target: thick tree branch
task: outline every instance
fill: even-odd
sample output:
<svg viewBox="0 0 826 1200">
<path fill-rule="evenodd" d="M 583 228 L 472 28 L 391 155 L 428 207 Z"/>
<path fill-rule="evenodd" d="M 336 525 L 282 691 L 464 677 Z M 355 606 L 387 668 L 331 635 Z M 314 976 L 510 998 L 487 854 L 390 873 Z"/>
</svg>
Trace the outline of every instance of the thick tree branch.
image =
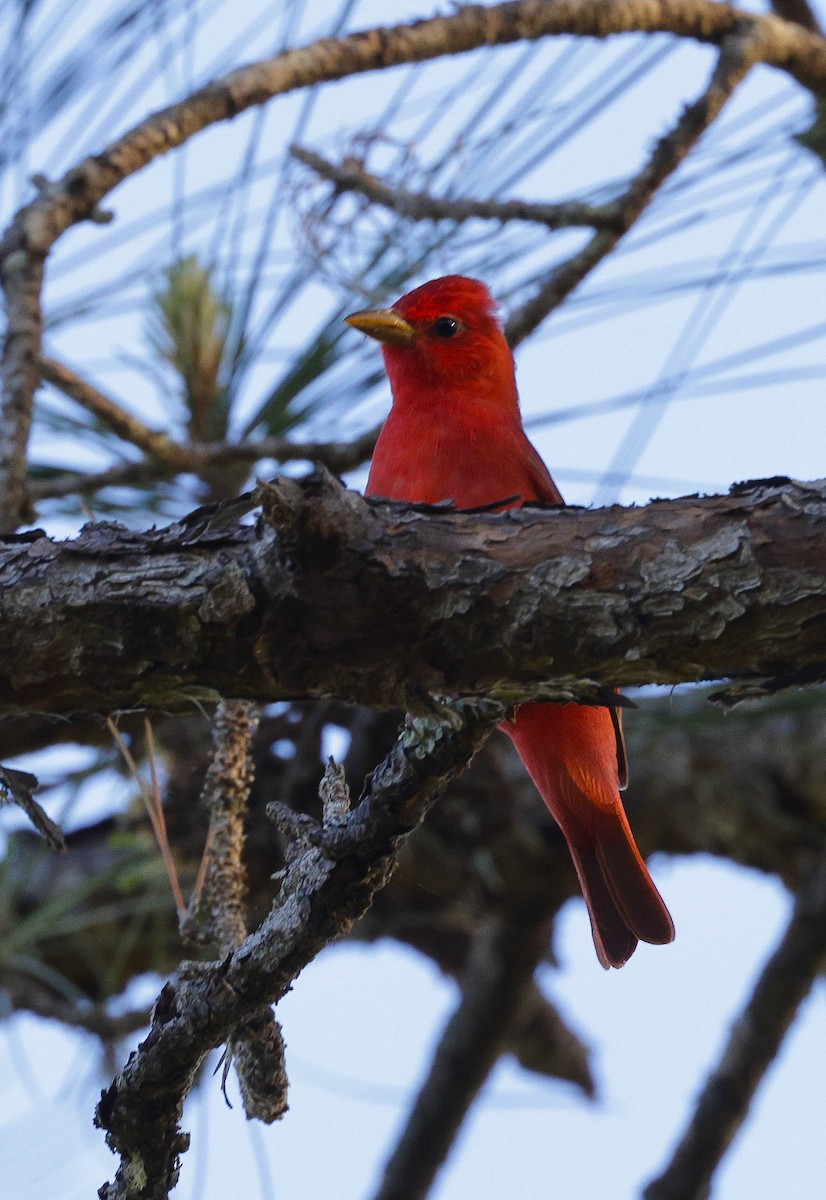
<svg viewBox="0 0 826 1200">
<path fill-rule="evenodd" d="M 754 693 L 826 676 L 826 561 L 822 554 L 826 485 L 770 480 L 734 488 L 729 496 L 654 502 L 645 509 L 551 510 L 533 506 L 500 514 L 475 514 L 366 500 L 322 472 L 298 482 L 284 478 L 259 490 L 262 513 L 255 527 L 238 523 L 251 498 L 201 511 L 165 530 L 141 534 L 108 524 L 89 525 L 73 542 L 57 543 L 35 533 L 0 545 L 0 712 L 80 713 L 129 708 L 173 709 L 226 696 L 261 700 L 329 696 L 379 707 L 425 711 L 434 695 L 494 695 L 508 705 L 529 697 L 610 699 L 609 686 L 729 678 L 752 681 Z"/>
<path fill-rule="evenodd" d="M 41 288 L 45 258 L 64 232 L 79 221 L 103 219 L 99 204 L 124 179 L 212 124 L 229 119 L 255 105 L 291 91 L 369 71 L 467 52 L 480 47 L 561 34 L 602 37 L 629 32 L 667 32 L 719 45 L 732 36 L 748 36 L 752 59 L 783 69 L 811 90 L 826 92 L 826 41 L 800 26 L 771 15 L 752 15 L 713 0 L 561 0 L 553 6 L 538 0 L 517 0 L 491 7 L 468 5 L 450 17 L 438 17 L 405 26 L 369 30 L 339 39 L 327 39 L 236 70 L 140 123 L 98 154 L 84 160 L 53 185 L 41 178 L 39 197 L 19 212 L 0 243 L 0 279 L 6 296 L 8 319 L 2 366 L 4 400 L 0 418 L 0 529 L 10 531 L 30 515 L 26 486 L 26 455 L 34 393 L 38 384 L 42 333 Z"/>
<path fill-rule="evenodd" d="M 822 860 L 811 868 L 798 894 L 792 919 L 779 945 L 766 963 L 746 1007 L 733 1026 L 721 1060 L 707 1080 L 689 1124 L 667 1168 L 644 1189 L 644 1200 L 707 1200 L 713 1174 L 745 1118 L 758 1087 L 774 1059 L 799 1008 L 826 965 L 826 861 Z"/>
<path fill-rule="evenodd" d="M 184 1098 L 205 1055 L 262 1010 L 282 997 L 299 971 L 329 942 L 348 930 L 391 874 L 399 844 L 419 822 L 442 788 L 466 763 L 503 711 L 496 706 L 473 707 L 452 710 L 450 722 L 423 721 L 410 727 L 383 764 L 374 773 L 358 806 L 347 818 L 323 826 L 308 822 L 301 825 L 302 840 L 286 870 L 280 895 L 261 927 L 221 963 L 187 964 L 177 985 L 167 984 L 154 1008 L 151 1032 L 101 1099 L 95 1118 L 107 1132 L 107 1143 L 122 1158 L 115 1181 L 100 1189 L 101 1200 L 164 1200 L 177 1180 L 179 1155 L 187 1148 L 188 1139 L 178 1128 Z"/>
</svg>

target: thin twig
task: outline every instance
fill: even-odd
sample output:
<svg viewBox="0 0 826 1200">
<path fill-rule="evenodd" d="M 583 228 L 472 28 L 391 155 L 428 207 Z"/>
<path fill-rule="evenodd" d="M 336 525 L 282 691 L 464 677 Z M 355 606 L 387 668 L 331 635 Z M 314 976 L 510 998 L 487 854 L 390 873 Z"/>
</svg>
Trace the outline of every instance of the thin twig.
<svg viewBox="0 0 826 1200">
<path fill-rule="evenodd" d="M 42 378 L 51 384 L 107 425 L 116 435 L 143 450 L 150 456 L 177 470 L 187 469 L 185 449 L 162 431 L 151 428 L 62 362 L 46 357 L 41 357 Z"/>
<path fill-rule="evenodd" d="M 552 270 L 542 281 L 532 297 L 512 313 L 506 324 L 506 335 L 511 346 L 516 346 L 534 331 L 544 318 L 557 307 L 610 252 L 633 226 L 658 191 L 717 117 L 723 106 L 759 58 L 759 46 L 754 30 L 747 29 L 724 40 L 708 87 L 694 103 L 686 108 L 673 129 L 658 142 L 648 161 L 623 194 L 612 205 L 614 221 L 611 227 L 598 229 L 582 250 Z"/>
<path fill-rule="evenodd" d="M 285 437 L 269 437 L 258 440 L 249 439 L 235 443 L 173 443 L 175 464 L 172 453 L 118 466 L 96 473 L 64 473 L 29 483 L 29 494 L 34 501 L 61 498 L 75 494 L 86 495 L 111 487 L 141 486 L 180 472 L 198 473 L 206 468 L 241 462 L 255 463 L 266 460 L 278 462 L 307 461 L 321 463 L 335 474 L 343 474 L 360 466 L 371 457 L 381 426 L 376 426 L 351 441 L 323 442 L 297 442 Z"/>
<path fill-rule="evenodd" d="M 41 981 L 32 979 L 13 966 L 5 968 L 0 975 L 0 986 L 15 1010 L 32 1012 L 41 1018 L 58 1021 L 62 1026 L 80 1029 L 95 1035 L 105 1041 L 117 1041 L 147 1026 L 150 1020 L 150 1011 L 146 1008 L 133 1009 L 120 1014 L 109 1012 L 103 1004 L 91 1004 L 75 1003 L 60 997 L 45 988 Z"/>
<path fill-rule="evenodd" d="M 472 219 L 494 220 L 502 223 L 520 221 L 540 224 L 552 229 L 584 226 L 597 228 L 611 227 L 617 223 L 618 215 L 613 205 L 592 205 L 578 200 L 552 204 L 533 203 L 516 199 L 502 202 L 469 198 L 444 198 L 390 186 L 366 170 L 363 163 L 351 157 L 340 164 L 334 164 L 308 148 L 292 145 L 291 152 L 298 160 L 335 185 L 337 190 L 358 192 L 372 202 L 413 220 L 450 221 L 462 223 Z"/>
<path fill-rule="evenodd" d="M 547 946 L 547 925 L 544 913 L 520 914 L 507 913 L 490 918 L 474 940 L 461 984 L 461 998 L 442 1035 L 429 1070 L 398 1143 L 387 1164 L 374 1200 L 420 1200 L 427 1195 L 457 1136 L 458 1130 L 503 1050 L 527 988 Z"/>
<path fill-rule="evenodd" d="M 747 1004 L 733 1026 L 719 1063 L 710 1075 L 700 1095 L 690 1122 L 665 1170 L 646 1187 L 643 1200 L 704 1200 L 709 1194 L 712 1177 L 746 1117 L 758 1087 L 777 1054 L 799 1008 L 826 965 L 826 860 L 811 869 L 798 892 L 792 918 L 777 948 L 766 962 Z"/>
<path fill-rule="evenodd" d="M 66 846 L 63 834 L 59 827 L 48 815 L 34 797 L 34 792 L 38 786 L 38 778 L 28 772 L 0 765 L 0 806 L 10 802 L 17 805 L 29 818 L 32 824 L 44 838 L 51 849 L 65 853 Z"/>
</svg>

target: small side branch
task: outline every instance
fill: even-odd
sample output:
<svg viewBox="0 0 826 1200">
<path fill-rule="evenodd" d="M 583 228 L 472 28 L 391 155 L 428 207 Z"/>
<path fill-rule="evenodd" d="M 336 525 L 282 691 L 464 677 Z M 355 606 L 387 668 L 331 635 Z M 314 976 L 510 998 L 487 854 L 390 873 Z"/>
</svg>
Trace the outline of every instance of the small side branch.
<svg viewBox="0 0 826 1200">
<path fill-rule="evenodd" d="M 541 204 L 519 200 L 499 201 L 468 198 L 441 198 L 429 194 L 391 187 L 366 169 L 360 161 L 350 157 L 338 166 L 305 147 L 293 145 L 291 151 L 294 157 L 334 185 L 336 190 L 356 192 L 371 202 L 414 220 L 465 222 L 472 219 L 491 220 L 503 223 L 518 221 L 540 224 L 552 229 L 558 229 L 581 226 L 598 228 L 611 227 L 617 223 L 618 215 L 613 205 L 594 206 L 580 201 L 571 201 L 553 204 Z"/>
<path fill-rule="evenodd" d="M 745 1008 L 733 1027 L 720 1062 L 707 1081 L 689 1124 L 666 1169 L 646 1186 L 643 1200 L 703 1200 L 708 1196 L 713 1175 L 745 1118 L 758 1087 L 774 1059 L 799 1008 L 826 964 L 826 862 L 821 861 L 810 873 L 799 890 L 791 921 L 778 947 L 768 960 Z"/>
<path fill-rule="evenodd" d="M 176 470 L 187 469 L 183 456 L 183 448 L 162 431 L 151 428 L 62 362 L 43 356 L 40 364 L 43 379 L 75 401 L 110 428 L 116 435 Z"/>
<path fill-rule="evenodd" d="M 201 892 L 194 896 L 186 924 L 191 930 L 195 919 L 194 909 L 202 912 L 207 920 L 197 932 L 198 940 L 212 941 L 223 959 L 237 949 L 248 936 L 245 914 L 244 818 L 253 776 L 251 749 L 260 714 L 259 706 L 243 701 L 221 701 L 213 721 L 213 755 L 204 780 L 201 798 L 211 817 L 204 854 L 206 867 Z M 235 1064 L 246 1116 L 270 1123 L 282 1117 L 287 1110 L 287 1083 L 282 1032 L 269 1005 L 264 1007 L 238 1027 L 228 1040 L 226 1054 Z"/>
<path fill-rule="evenodd" d="M 30 773 L 16 769 L 0 766 L 0 806 L 11 803 L 17 805 L 29 818 L 32 824 L 43 837 L 51 849 L 65 852 L 66 846 L 62 831 L 34 798 L 34 792 L 38 786 L 38 779 Z"/>
<path fill-rule="evenodd" d="M 644 212 L 660 188 L 679 166 L 703 134 L 716 119 L 724 105 L 759 57 L 756 33 L 750 30 L 733 35 L 724 41 L 708 87 L 694 103 L 687 107 L 673 129 L 659 141 L 645 166 L 633 180 L 625 192 L 605 210 L 611 219 L 603 222 L 581 251 L 552 270 L 530 299 L 511 315 L 506 326 L 506 334 L 511 345 L 515 346 L 531 334 L 548 314 L 557 308 L 594 268 L 608 255 Z"/>
<path fill-rule="evenodd" d="M 105 488 L 149 485 L 158 479 L 181 472 L 199 473 L 206 469 L 245 462 L 250 465 L 267 460 L 283 463 L 301 461 L 320 463 L 336 474 L 343 474 L 360 466 L 371 457 L 381 426 L 377 426 L 350 440 L 327 442 L 300 442 L 277 436 L 235 442 L 207 443 L 175 442 L 162 432 L 146 429 L 149 443 L 141 447 L 151 456 L 137 461 L 116 466 L 97 473 L 68 472 L 29 482 L 28 493 L 33 502 L 75 495 L 89 496 Z M 129 437 L 133 444 L 141 445 L 136 437 Z M 91 386 L 80 380 L 85 388 Z"/>
<path fill-rule="evenodd" d="M 122 1013 L 112 1013 L 102 1004 L 87 1004 L 68 1000 L 50 990 L 43 982 L 28 975 L 18 967 L 9 966 L 0 973 L 0 985 L 14 1010 L 29 1012 L 47 1020 L 54 1020 L 64 1027 L 78 1029 L 96 1036 L 104 1043 L 114 1043 L 149 1025 L 150 1014 L 147 1008 L 132 1009 Z"/>
</svg>

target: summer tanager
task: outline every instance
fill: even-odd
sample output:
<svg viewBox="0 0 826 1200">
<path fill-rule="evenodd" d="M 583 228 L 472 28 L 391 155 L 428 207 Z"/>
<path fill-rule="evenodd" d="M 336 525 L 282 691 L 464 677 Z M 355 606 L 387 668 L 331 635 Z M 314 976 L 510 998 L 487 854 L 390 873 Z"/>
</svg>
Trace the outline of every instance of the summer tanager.
<svg viewBox="0 0 826 1200">
<path fill-rule="evenodd" d="M 361 311 L 345 318 L 350 325 L 381 342 L 393 398 L 392 409 L 376 444 L 366 494 L 426 504 L 448 501 L 463 509 L 506 501 L 502 508 L 536 500 L 558 505 L 563 503 L 560 492 L 522 427 L 513 360 L 488 289 L 478 281 L 460 276 L 450 276 L 429 282 L 405 295 L 389 309 Z M 619 967 L 628 960 L 640 940 L 662 945 L 674 938 L 673 922 L 636 846 L 619 794 L 625 783 L 625 757 L 618 709 L 573 704 L 523 703 L 501 728 L 511 739 L 543 799 L 566 838 L 588 909 L 597 955 L 603 967 Z"/>
</svg>

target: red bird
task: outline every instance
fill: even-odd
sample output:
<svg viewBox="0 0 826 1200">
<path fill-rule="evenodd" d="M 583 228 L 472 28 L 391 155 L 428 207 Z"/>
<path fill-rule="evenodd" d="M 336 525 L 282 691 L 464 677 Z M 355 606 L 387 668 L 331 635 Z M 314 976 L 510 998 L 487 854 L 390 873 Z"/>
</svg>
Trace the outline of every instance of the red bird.
<svg viewBox="0 0 826 1200">
<path fill-rule="evenodd" d="M 492 296 L 482 282 L 461 276 L 449 276 L 429 282 L 405 295 L 389 309 L 361 311 L 346 318 L 348 324 L 381 342 L 394 405 L 376 445 L 366 491 L 369 495 L 420 503 L 450 502 L 465 509 L 513 497 L 508 507 L 535 500 L 562 505 L 562 497 L 522 426 L 512 353 L 501 330 Z M 589 912 L 597 955 L 604 968 L 623 966 L 641 940 L 660 945 L 674 940 L 674 924 L 637 848 L 619 794 L 625 783 L 625 757 L 618 710 L 570 704 L 524 703 L 501 728 L 510 737 L 544 801 L 566 838 Z"/>
</svg>

